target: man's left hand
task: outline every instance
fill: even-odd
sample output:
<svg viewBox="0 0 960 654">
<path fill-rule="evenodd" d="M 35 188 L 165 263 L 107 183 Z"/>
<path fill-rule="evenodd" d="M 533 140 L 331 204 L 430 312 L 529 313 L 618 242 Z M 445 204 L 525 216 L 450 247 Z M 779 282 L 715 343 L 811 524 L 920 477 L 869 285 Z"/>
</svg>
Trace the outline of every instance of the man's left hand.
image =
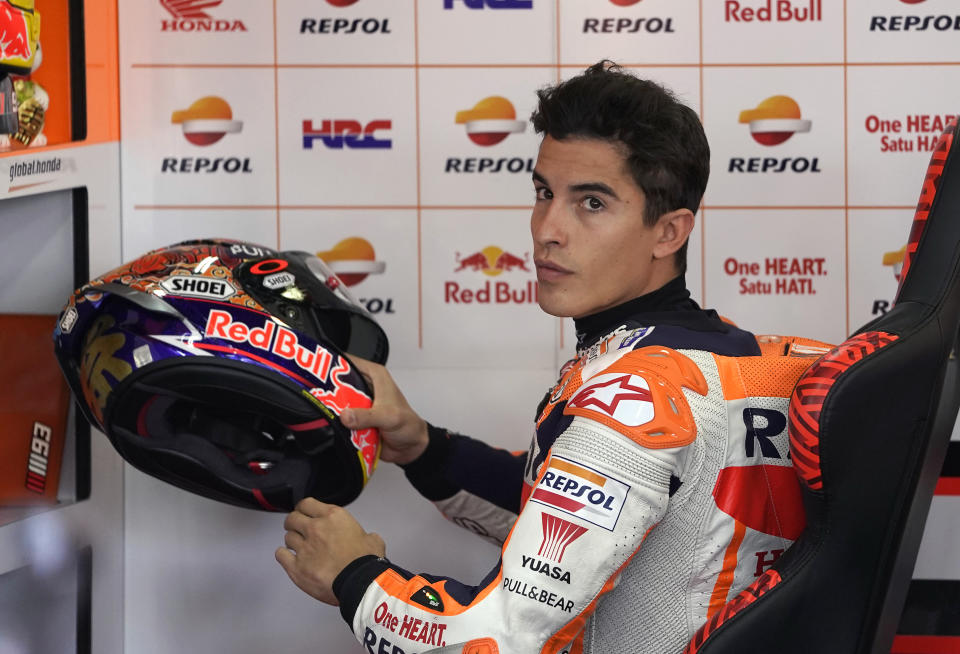
<svg viewBox="0 0 960 654">
<path fill-rule="evenodd" d="M 370 554 L 385 556 L 385 543 L 378 534 L 366 532 L 348 511 L 339 506 L 323 503 L 311 497 L 300 501 L 284 522 L 286 547 L 276 549 L 275 556 L 295 585 L 308 594 L 321 601 L 336 607 L 339 603 L 332 590 L 333 581 L 346 566 L 358 557 Z"/>
</svg>

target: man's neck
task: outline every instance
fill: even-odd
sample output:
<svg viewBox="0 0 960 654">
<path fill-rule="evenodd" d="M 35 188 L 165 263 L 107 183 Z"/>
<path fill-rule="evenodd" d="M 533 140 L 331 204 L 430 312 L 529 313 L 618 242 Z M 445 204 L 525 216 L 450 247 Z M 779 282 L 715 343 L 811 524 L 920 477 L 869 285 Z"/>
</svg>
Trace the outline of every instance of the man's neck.
<svg viewBox="0 0 960 654">
<path fill-rule="evenodd" d="M 591 345 L 600 337 L 612 330 L 629 317 L 634 317 L 638 314 L 677 310 L 698 310 L 699 306 L 690 298 L 690 294 L 686 286 L 684 277 L 682 274 L 669 281 L 658 289 L 596 313 L 573 320 L 577 331 L 578 350 Z"/>
</svg>

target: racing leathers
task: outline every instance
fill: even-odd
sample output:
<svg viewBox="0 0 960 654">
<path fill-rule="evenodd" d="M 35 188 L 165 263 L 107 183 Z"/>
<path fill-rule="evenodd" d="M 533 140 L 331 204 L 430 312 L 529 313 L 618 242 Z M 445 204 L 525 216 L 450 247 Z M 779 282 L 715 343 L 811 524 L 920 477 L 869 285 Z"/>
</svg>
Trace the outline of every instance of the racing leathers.
<svg viewBox="0 0 960 654">
<path fill-rule="evenodd" d="M 370 654 L 414 654 L 428 651 L 503 654 L 599 652 L 678 654 L 699 626 L 772 564 L 799 534 L 804 524 L 799 488 L 788 455 L 786 420 L 789 395 L 797 378 L 826 347 L 818 343 L 778 337 L 759 339 L 695 305 L 680 276 L 657 291 L 576 322 L 579 348 L 539 407 L 529 452 L 517 455 L 430 425 L 428 450 L 404 469 L 411 482 L 449 518 L 503 545 L 498 563 L 477 586 L 425 573 L 414 574 L 381 557 L 363 556 L 346 567 L 333 583 L 343 616 Z"/>
</svg>

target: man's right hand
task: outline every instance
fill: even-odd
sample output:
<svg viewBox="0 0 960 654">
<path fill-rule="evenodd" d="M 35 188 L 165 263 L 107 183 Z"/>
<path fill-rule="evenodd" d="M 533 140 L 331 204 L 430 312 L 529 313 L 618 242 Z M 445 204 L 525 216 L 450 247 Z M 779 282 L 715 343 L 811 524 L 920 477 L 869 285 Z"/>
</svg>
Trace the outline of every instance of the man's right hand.
<svg viewBox="0 0 960 654">
<path fill-rule="evenodd" d="M 347 408 L 340 417 L 343 424 L 353 430 L 369 428 L 375 428 L 380 431 L 382 442 L 380 459 L 402 465 L 412 462 L 424 452 L 428 443 L 427 423 L 411 408 L 390 374 L 384 366 L 356 357 L 350 357 L 351 361 L 374 391 L 374 402 L 370 409 Z"/>
</svg>

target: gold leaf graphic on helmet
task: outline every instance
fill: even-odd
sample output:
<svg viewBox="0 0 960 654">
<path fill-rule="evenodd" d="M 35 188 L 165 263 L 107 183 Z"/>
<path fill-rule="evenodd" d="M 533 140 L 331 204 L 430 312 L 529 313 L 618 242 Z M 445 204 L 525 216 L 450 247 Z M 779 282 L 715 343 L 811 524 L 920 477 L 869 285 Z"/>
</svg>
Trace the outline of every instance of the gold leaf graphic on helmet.
<svg viewBox="0 0 960 654">
<path fill-rule="evenodd" d="M 113 356 L 127 341 L 123 333 L 104 333 L 116 324 L 112 316 L 102 316 L 94 324 L 85 339 L 81 364 L 81 380 L 85 398 L 88 404 L 93 410 L 98 420 L 102 421 L 107 399 L 112 390 L 112 386 L 105 373 L 109 373 L 116 383 L 122 380 L 132 372 L 132 368 L 127 362 Z"/>
</svg>

